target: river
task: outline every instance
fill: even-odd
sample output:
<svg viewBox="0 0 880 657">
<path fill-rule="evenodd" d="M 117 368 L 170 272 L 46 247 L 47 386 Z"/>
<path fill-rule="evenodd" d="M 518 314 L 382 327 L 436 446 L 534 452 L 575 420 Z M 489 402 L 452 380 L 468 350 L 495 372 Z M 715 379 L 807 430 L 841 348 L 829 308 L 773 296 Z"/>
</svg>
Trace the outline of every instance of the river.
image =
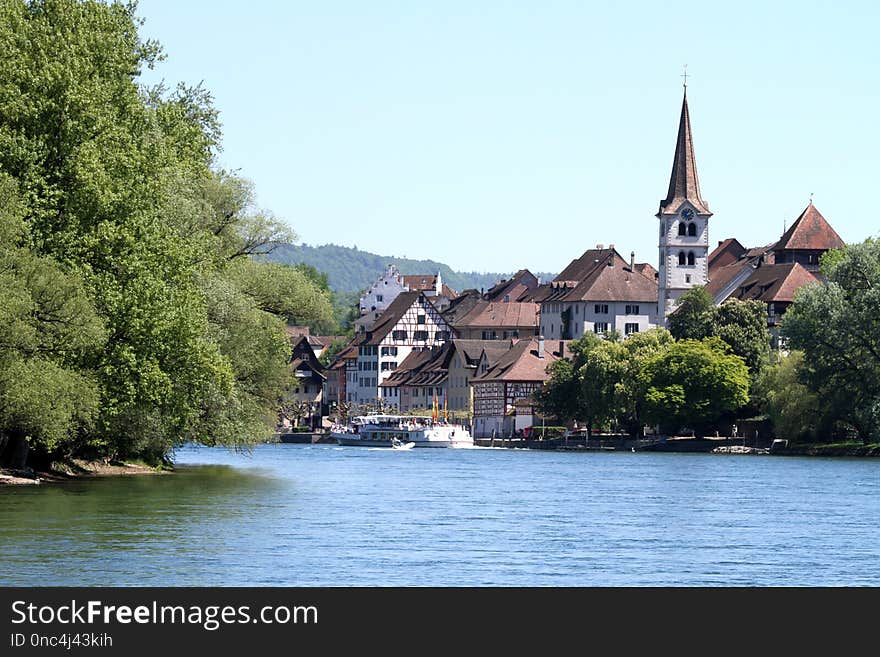
<svg viewBox="0 0 880 657">
<path fill-rule="evenodd" d="M 132 476 L 0 489 L 0 585 L 7 586 L 645 586 L 880 586 L 880 460 L 861 459 L 642 453 L 576 453 L 490 449 L 390 450 L 332 445 L 260 445 L 245 455 L 217 448 L 186 447 L 175 452 L 179 472 L 165 476 Z"/>
</svg>

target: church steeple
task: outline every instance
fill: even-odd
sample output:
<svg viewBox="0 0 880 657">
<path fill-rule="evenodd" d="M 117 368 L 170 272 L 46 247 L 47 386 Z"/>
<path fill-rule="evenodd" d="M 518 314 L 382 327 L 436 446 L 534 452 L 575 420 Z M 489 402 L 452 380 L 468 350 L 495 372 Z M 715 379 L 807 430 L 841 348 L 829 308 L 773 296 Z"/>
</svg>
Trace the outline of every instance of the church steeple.
<svg viewBox="0 0 880 657">
<path fill-rule="evenodd" d="M 658 283 L 658 323 L 663 325 L 667 316 L 675 309 L 677 299 L 685 292 L 695 286 L 705 285 L 708 281 L 708 224 L 712 213 L 701 197 L 696 167 L 686 91 L 685 86 L 673 165 L 666 198 L 660 202 L 660 209 L 656 216 L 660 221 Z"/>
<path fill-rule="evenodd" d="M 660 210 L 657 214 L 672 214 L 676 213 L 684 201 L 688 201 L 698 213 L 712 215 L 707 205 L 701 198 L 695 159 L 686 90 L 685 86 L 675 153 L 667 196 L 664 200 L 660 200 Z"/>
</svg>

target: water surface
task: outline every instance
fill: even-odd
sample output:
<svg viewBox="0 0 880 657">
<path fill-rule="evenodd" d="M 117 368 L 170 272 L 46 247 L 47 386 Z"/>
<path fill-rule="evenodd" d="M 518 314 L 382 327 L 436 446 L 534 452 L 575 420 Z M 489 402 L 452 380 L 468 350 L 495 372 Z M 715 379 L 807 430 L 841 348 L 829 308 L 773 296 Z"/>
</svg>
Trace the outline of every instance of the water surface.
<svg viewBox="0 0 880 657">
<path fill-rule="evenodd" d="M 525 452 L 499 449 L 392 450 L 322 445 L 262 445 L 246 455 L 211 448 L 184 448 L 175 454 L 180 471 L 172 475 L 123 477 L 0 490 L 0 585 L 232 586 L 517 585 L 548 586 L 595 585 L 880 585 L 880 460 L 682 454 Z"/>
</svg>

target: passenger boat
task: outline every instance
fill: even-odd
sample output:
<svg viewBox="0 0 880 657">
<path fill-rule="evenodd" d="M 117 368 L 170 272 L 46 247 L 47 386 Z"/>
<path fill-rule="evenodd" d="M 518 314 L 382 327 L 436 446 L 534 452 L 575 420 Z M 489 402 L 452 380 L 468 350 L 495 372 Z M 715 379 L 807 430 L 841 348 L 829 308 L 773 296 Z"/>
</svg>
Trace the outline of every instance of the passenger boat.
<svg viewBox="0 0 880 657">
<path fill-rule="evenodd" d="M 413 443 L 415 447 L 464 447 L 473 445 L 473 439 L 468 430 L 461 425 L 450 423 L 444 420 L 435 420 L 431 417 L 419 417 L 376 414 L 378 415 L 357 416 L 346 426 L 337 425 L 332 428 L 331 435 L 341 446 L 394 447 L 395 443 L 402 444 Z"/>
</svg>

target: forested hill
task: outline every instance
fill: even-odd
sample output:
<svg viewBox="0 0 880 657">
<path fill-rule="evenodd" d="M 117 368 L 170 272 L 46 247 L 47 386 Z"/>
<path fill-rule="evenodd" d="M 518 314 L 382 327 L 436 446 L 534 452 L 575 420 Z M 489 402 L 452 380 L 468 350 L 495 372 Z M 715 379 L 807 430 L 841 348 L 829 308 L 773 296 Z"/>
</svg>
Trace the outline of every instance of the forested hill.
<svg viewBox="0 0 880 657">
<path fill-rule="evenodd" d="M 302 263 L 309 265 L 328 275 L 330 288 L 337 293 L 359 292 L 371 286 L 388 265 L 394 263 L 403 274 L 428 274 L 441 273 L 442 281 L 457 291 L 472 288 L 489 288 L 503 278 L 507 278 L 514 272 L 500 273 L 456 272 L 447 265 L 431 260 L 419 260 L 380 255 L 348 247 L 331 244 L 316 246 L 283 244 L 267 257 L 275 261 L 291 265 Z M 550 281 L 556 274 L 532 272 L 543 281 Z"/>
</svg>

